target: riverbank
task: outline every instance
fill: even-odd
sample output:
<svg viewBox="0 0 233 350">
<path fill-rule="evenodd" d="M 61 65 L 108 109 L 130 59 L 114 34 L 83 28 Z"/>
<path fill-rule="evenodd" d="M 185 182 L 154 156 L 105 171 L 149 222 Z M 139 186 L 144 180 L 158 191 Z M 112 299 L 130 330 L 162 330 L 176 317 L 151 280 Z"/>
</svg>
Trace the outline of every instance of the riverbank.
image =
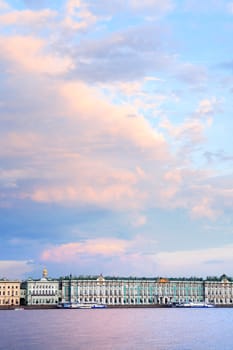
<svg viewBox="0 0 233 350">
<path fill-rule="evenodd" d="M 0 311 L 3 310 L 45 310 L 58 309 L 56 305 L 21 305 L 19 306 L 0 306 Z M 108 310 L 109 309 L 133 309 L 158 308 L 175 308 L 170 305 L 152 304 L 154 305 L 107 305 Z M 216 308 L 233 308 L 233 305 L 223 304 L 225 305 L 215 305 Z"/>
<path fill-rule="evenodd" d="M 31 310 L 44 310 L 57 309 L 59 308 L 55 305 L 22 305 L 20 306 L 2 306 L 1 305 L 0 310 L 14 310 L 18 309 Z M 116 309 L 123 309 L 142 308 L 168 308 L 172 306 L 168 305 L 161 305 L 158 304 L 154 305 L 107 305 L 107 308 Z"/>
</svg>

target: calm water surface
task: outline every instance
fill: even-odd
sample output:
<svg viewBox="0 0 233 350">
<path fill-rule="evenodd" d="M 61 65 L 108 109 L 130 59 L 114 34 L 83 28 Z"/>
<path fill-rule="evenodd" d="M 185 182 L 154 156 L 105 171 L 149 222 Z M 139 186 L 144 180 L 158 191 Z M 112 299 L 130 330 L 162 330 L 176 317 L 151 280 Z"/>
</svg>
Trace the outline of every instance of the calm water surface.
<svg viewBox="0 0 233 350">
<path fill-rule="evenodd" d="M 216 308 L 212 309 L 156 309 L 115 309 L 93 310 L 33 310 L 11 311 L 0 311 L 0 350 L 84 350 L 98 350 L 111 349 L 115 350 L 142 349 L 171 350 L 233 350 L 233 308 L 223 309 Z"/>
</svg>

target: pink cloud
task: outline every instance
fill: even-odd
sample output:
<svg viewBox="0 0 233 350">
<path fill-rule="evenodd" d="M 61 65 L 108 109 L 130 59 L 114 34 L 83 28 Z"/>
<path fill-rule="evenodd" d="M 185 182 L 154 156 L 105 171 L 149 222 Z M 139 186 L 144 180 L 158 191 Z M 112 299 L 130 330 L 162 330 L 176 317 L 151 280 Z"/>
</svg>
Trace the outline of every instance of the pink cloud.
<svg viewBox="0 0 233 350">
<path fill-rule="evenodd" d="M 54 75 L 67 71 L 72 60 L 46 52 L 48 41 L 44 39 L 37 39 L 31 36 L 14 36 L 10 37 L 0 37 L 1 53 L 8 68 L 29 77 L 33 74 L 36 89 L 30 90 L 31 82 L 25 86 L 24 95 L 28 96 L 27 101 L 31 101 L 19 115 L 28 115 L 29 125 L 36 125 L 39 117 L 44 119 L 41 129 L 30 131 L 20 134 L 13 131 L 0 139 L 1 155 L 26 158 L 30 168 L 31 180 L 39 174 L 43 184 L 38 181 L 19 189 L 16 196 L 38 202 L 55 202 L 63 205 L 81 203 L 88 203 L 116 209 L 142 209 L 149 205 L 165 208 L 181 207 L 189 210 L 196 219 L 204 214 L 208 219 L 216 215 L 216 197 L 221 198 L 229 207 L 230 195 L 215 192 L 215 194 L 205 193 L 208 203 L 202 203 L 204 185 L 201 184 L 209 177 L 191 169 L 190 163 L 185 164 L 184 150 L 181 157 L 172 153 L 163 133 L 152 127 L 139 111 L 136 105 L 127 103 L 116 105 L 107 97 L 101 93 L 98 86 L 91 86 L 79 81 L 68 82 L 58 78 L 55 83 L 46 73 Z M 209 126 L 207 122 L 196 118 L 190 118 L 177 127 L 167 120 L 161 124 L 175 140 L 188 141 L 194 145 L 204 140 L 205 129 Z M 198 108 L 207 114 L 211 112 L 215 101 L 203 100 Z M 123 86 L 130 93 L 137 92 L 140 86 L 136 83 L 131 86 Z M 65 128 L 56 133 L 52 127 L 57 121 L 62 122 Z M 15 172 L 21 180 L 23 175 L 28 179 L 29 172 Z M 17 92 L 22 88 L 16 84 L 15 93 L 17 103 Z M 198 188 L 192 185 L 197 181 L 198 176 Z M 185 173 L 184 166 L 190 167 Z M 182 192 L 183 187 L 187 190 Z"/>
<path fill-rule="evenodd" d="M 219 111 L 219 109 L 221 101 L 219 100 L 215 97 L 214 97 L 210 99 L 205 99 L 201 100 L 198 107 L 196 111 L 196 113 L 202 115 L 202 116 L 207 115 L 212 115 Z"/>
<path fill-rule="evenodd" d="M 146 215 L 141 215 L 139 214 L 135 216 L 132 220 L 132 225 L 135 227 L 140 227 L 146 224 L 147 223 L 147 219 Z"/>
<path fill-rule="evenodd" d="M 172 169 L 174 170 L 170 170 L 164 174 L 164 179 L 170 182 L 174 182 L 175 183 L 180 184 L 182 180 L 182 173 L 180 169 Z"/>
<path fill-rule="evenodd" d="M 161 127 L 167 130 L 171 136 L 175 138 L 180 141 L 188 141 L 194 144 L 202 143 L 205 140 L 204 133 L 206 126 L 204 123 L 196 119 L 187 119 L 185 122 L 178 126 L 174 126 L 170 121 L 166 120 L 165 120 L 161 123 Z"/>
<path fill-rule="evenodd" d="M 93 186 L 89 185 L 79 186 L 77 183 L 76 186 L 61 186 L 56 187 L 52 186 L 41 188 L 35 190 L 24 194 L 24 198 L 30 198 L 37 202 L 54 202 L 59 203 L 66 204 L 74 202 L 81 203 L 97 204 L 101 206 L 107 207 L 111 204 L 111 207 L 116 209 L 131 208 L 136 208 L 141 207 L 144 195 L 135 188 L 128 185 L 119 184 L 100 186 L 102 185 Z"/>
<path fill-rule="evenodd" d="M 47 22 L 54 18 L 57 14 L 56 12 L 48 9 L 46 9 L 39 11 L 25 10 L 17 11 L 13 10 L 8 12 L 1 15 L 0 16 L 0 26 L 4 26 L 13 25 L 15 24 L 23 26 L 30 25 L 39 25 L 44 26 L 48 23 Z"/>
<path fill-rule="evenodd" d="M 90 239 L 80 242 L 73 242 L 49 247 L 42 252 L 40 257 L 42 262 L 53 262 L 67 264 L 75 262 L 78 263 L 79 267 L 84 266 L 86 268 L 90 264 L 93 272 L 93 264 L 102 268 L 107 273 L 113 274 L 114 273 L 119 274 L 119 271 L 126 274 L 132 274 L 133 270 L 146 275 L 155 273 L 154 266 L 155 250 L 157 246 L 157 241 L 152 237 L 148 237 L 144 234 L 136 235 L 132 240 L 128 240 L 113 238 L 104 238 Z"/>
<path fill-rule="evenodd" d="M 98 18 L 88 9 L 88 7 L 84 1 L 78 0 L 68 0 L 66 4 L 66 9 L 64 18 L 62 22 L 62 26 L 69 30 L 84 30 L 93 25 L 97 22 Z"/>
<path fill-rule="evenodd" d="M 41 39 L 36 38 L 32 36 L 20 36 L 16 36 L 0 37 L 1 55 L 13 68 L 19 71 L 24 70 L 28 72 L 35 73 L 40 73 L 57 74 L 64 73 L 72 67 L 72 60 L 65 56 L 61 57 L 55 54 L 46 53 L 46 41 Z"/>
<path fill-rule="evenodd" d="M 78 243 L 73 242 L 52 247 L 42 252 L 41 257 L 42 261 L 51 261 L 56 262 L 73 261 L 79 259 L 83 255 L 95 256 L 99 255 L 103 256 L 110 256 L 108 257 L 124 254 L 127 246 L 127 242 L 123 240 L 111 238 L 112 239 L 106 238 L 100 238 L 98 239 L 93 239 Z"/>
<path fill-rule="evenodd" d="M 202 198 L 199 203 L 194 206 L 191 211 L 193 217 L 198 218 L 206 218 L 214 220 L 217 219 L 217 218 L 221 212 L 219 210 L 215 210 L 212 208 L 212 204 L 210 198 Z"/>
<path fill-rule="evenodd" d="M 40 135 L 37 134 L 33 132 L 10 132 L 3 135 L 0 140 L 0 155 L 11 156 L 22 155 L 31 154 L 34 152 L 35 148 L 38 148 L 42 141 L 41 140 Z"/>
<path fill-rule="evenodd" d="M 122 105 L 120 106 L 114 105 L 109 101 L 95 89 L 88 86 L 80 82 L 73 83 L 66 83 L 61 86 L 60 93 L 63 98 L 65 103 L 69 106 L 69 111 L 72 116 L 78 118 L 88 127 L 88 135 L 93 135 L 94 139 L 98 136 L 97 132 L 108 138 L 110 143 L 127 143 L 131 146 L 137 147 L 141 150 L 148 149 L 151 158 L 164 160 L 170 157 L 166 142 L 162 134 L 152 128 L 145 118 L 142 117 L 135 108 L 129 105 Z M 129 118 L 128 115 L 137 115 L 137 118 Z M 98 104 L 98 110 L 96 107 Z"/>
</svg>

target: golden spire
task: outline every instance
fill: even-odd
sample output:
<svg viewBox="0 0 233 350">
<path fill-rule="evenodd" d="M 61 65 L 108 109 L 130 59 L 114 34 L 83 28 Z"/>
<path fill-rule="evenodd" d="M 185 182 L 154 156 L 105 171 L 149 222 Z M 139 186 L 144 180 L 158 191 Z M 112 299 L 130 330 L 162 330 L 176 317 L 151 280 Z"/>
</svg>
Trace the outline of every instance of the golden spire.
<svg viewBox="0 0 233 350">
<path fill-rule="evenodd" d="M 48 274 L 48 272 L 46 268 L 44 268 L 43 271 L 42 276 L 43 274 L 43 278 L 47 278 Z"/>
</svg>

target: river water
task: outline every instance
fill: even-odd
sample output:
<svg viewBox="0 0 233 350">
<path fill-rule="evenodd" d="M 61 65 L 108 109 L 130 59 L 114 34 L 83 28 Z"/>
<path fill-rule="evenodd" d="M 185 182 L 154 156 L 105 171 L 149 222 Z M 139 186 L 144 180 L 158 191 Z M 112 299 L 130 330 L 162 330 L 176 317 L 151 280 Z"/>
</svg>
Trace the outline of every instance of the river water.
<svg viewBox="0 0 233 350">
<path fill-rule="evenodd" d="M 82 309 L 72 310 L 44 310 L 0 311 L 0 350 L 113 350 L 136 350 L 140 349 L 171 350 L 233 350 L 233 308 L 193 309 L 159 308 L 143 308 L 141 309 L 114 309 L 86 310 Z"/>
</svg>

